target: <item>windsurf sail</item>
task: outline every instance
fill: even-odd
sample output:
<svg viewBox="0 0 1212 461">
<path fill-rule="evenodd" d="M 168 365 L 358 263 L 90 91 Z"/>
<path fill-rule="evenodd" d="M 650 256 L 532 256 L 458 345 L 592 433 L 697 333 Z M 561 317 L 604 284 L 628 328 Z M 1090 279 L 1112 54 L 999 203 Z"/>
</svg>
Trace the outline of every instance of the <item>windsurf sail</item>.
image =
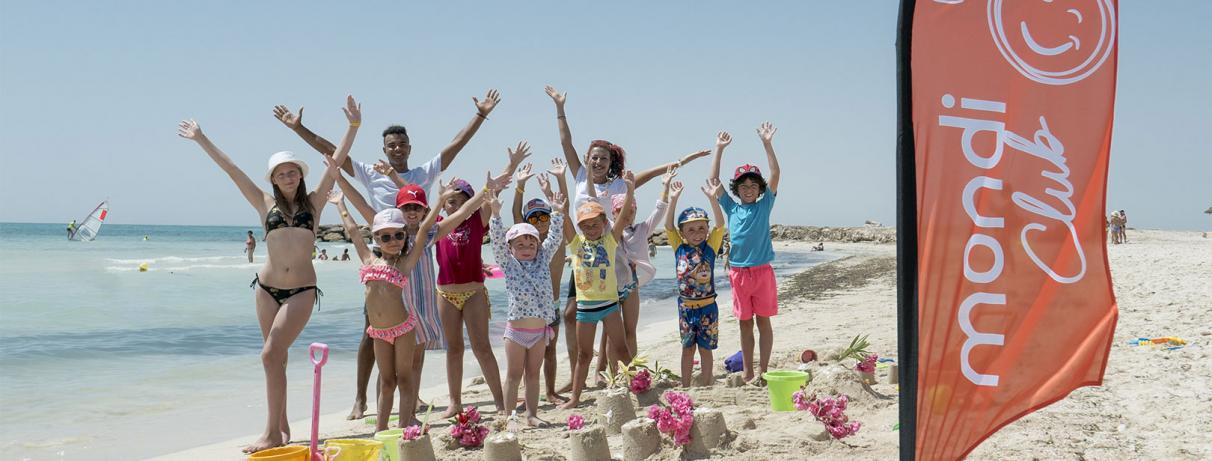
<svg viewBox="0 0 1212 461">
<path fill-rule="evenodd" d="M 69 238 L 74 241 L 91 241 L 95 239 L 107 216 L 109 206 L 107 200 L 100 203 L 76 229 Z"/>
</svg>

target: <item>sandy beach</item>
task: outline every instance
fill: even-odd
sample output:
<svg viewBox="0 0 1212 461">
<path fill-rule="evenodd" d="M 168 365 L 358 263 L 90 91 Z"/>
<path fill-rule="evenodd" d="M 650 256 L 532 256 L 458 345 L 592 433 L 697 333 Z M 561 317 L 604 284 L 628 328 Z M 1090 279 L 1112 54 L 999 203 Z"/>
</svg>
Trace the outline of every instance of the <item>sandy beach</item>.
<svg viewBox="0 0 1212 461">
<path fill-rule="evenodd" d="M 1078 389 L 1065 399 L 1007 426 L 976 449 L 970 459 L 1212 459 L 1212 389 L 1212 364 L 1205 344 L 1212 339 L 1212 287 L 1212 241 L 1199 232 L 1129 231 L 1129 244 L 1110 247 L 1109 256 L 1121 316 L 1103 386 Z M 730 293 L 721 289 L 721 330 L 714 385 L 689 389 L 696 406 L 721 410 L 733 437 L 705 457 L 712 459 L 764 460 L 777 457 L 796 459 L 895 459 L 898 448 L 896 385 L 888 383 L 889 367 L 877 369 L 877 383 L 866 390 L 836 363 L 810 363 L 816 377 L 809 388 L 819 393 L 840 392 L 852 397 L 847 415 L 863 424 L 858 434 L 840 441 L 814 441 L 823 427 L 806 412 L 772 412 L 765 387 L 728 387 L 721 360 L 739 349 L 739 333 L 730 309 Z M 775 339 L 770 369 L 797 369 L 801 350 L 808 348 L 823 352 L 844 348 L 854 335 L 870 334 L 870 351 L 894 358 L 896 341 L 895 244 L 829 243 L 826 248 L 839 258 L 780 280 L 781 311 L 774 321 Z M 592 420 L 595 415 L 594 400 L 602 390 L 594 389 L 583 398 L 584 405 L 574 411 L 561 411 L 544 402 L 539 416 L 554 424 L 548 429 L 526 429 L 519 435 L 525 459 L 565 459 L 570 452 L 565 422 L 573 412 Z M 675 367 L 679 353 L 676 318 L 642 326 L 638 336 L 640 353 Z M 239 449 L 256 437 L 251 435 L 163 456 L 155 459 L 243 459 Z M 321 438 L 370 437 L 374 427 L 339 413 L 321 416 Z M 441 440 L 449 430 L 447 421 L 431 421 L 437 459 L 484 459 L 484 450 L 447 450 Z M 1189 341 L 1185 348 L 1174 350 L 1128 344 L 1130 338 L 1176 336 Z M 464 401 L 491 412 L 491 398 L 485 385 L 466 386 Z M 666 439 L 653 460 L 679 460 L 684 454 Z M 442 405 L 445 385 L 422 390 L 422 398 Z M 776 241 L 776 251 L 807 251 L 808 243 Z M 305 443 L 308 420 L 295 421 L 295 443 Z M 622 435 L 608 438 L 614 459 L 622 459 Z M 559 383 L 567 382 L 568 366 L 561 360 Z"/>
</svg>

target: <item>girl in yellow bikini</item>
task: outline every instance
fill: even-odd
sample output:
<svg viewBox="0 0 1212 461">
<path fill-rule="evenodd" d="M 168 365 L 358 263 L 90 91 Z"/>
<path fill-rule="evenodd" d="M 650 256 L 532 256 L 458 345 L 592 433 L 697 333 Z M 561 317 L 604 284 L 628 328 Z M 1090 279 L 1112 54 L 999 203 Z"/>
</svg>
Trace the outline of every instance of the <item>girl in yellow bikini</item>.
<svg viewBox="0 0 1212 461">
<path fill-rule="evenodd" d="M 506 405 L 503 398 L 499 367 L 489 341 L 488 324 L 490 309 L 488 294 L 483 282 L 485 278 L 481 250 L 491 211 L 482 207 L 436 243 L 439 271 L 437 281 L 439 311 L 444 335 L 447 340 L 446 364 L 450 405 L 442 417 L 450 418 L 462 409 L 461 397 L 464 351 L 463 328 L 466 324 L 471 347 L 493 397 L 498 413 L 506 416 L 513 405 Z M 496 194 L 507 185 L 515 170 L 529 154 L 529 146 L 522 141 L 515 149 L 508 149 L 509 164 L 504 173 L 478 193 L 465 181 L 457 180 L 451 185 L 459 192 L 441 202 L 446 212 L 452 215 L 470 200 L 482 205 L 487 194 Z"/>
</svg>

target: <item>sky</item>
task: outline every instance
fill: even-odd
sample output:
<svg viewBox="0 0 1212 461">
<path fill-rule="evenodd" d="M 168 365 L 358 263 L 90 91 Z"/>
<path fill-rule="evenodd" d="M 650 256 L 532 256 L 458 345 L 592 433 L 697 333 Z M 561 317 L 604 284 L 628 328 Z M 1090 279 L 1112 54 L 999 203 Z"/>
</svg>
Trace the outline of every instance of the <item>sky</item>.
<svg viewBox="0 0 1212 461">
<path fill-rule="evenodd" d="M 407 2 L 85 2 L 0 0 L 0 197 L 0 222 L 63 222 L 83 218 L 101 199 L 111 199 L 111 223 L 257 226 L 257 215 L 222 171 L 195 144 L 175 136 L 178 120 L 195 117 L 209 137 L 254 179 L 262 180 L 270 153 L 292 149 L 313 166 L 309 184 L 317 183 L 321 157 L 272 116 L 273 105 L 306 106 L 304 124 L 335 142 L 346 124 L 340 109 L 347 93 L 363 102 L 363 126 L 351 155 L 364 162 L 382 158 L 380 130 L 390 124 L 406 124 L 412 137 L 414 166 L 436 155 L 474 115 L 473 99 L 496 87 L 503 96 L 499 106 L 445 174 L 482 181 L 485 169 L 501 170 L 507 147 L 525 139 L 534 147 L 536 166 L 561 155 L 553 105 L 542 89 L 546 83 L 568 92 L 567 113 L 579 151 L 593 139 L 607 139 L 627 149 L 629 166 L 642 169 L 713 145 L 716 131 L 727 130 L 735 137 L 722 162 L 725 174 L 744 162 L 767 166 L 755 128 L 767 119 L 780 128 L 774 140 L 784 174 L 773 222 L 806 225 L 860 225 L 866 220 L 895 223 L 895 2 L 715 2 Z M 1212 3 L 1194 0 L 1159 2 L 1121 1 L 1117 101 L 1108 188 L 1108 209 L 1126 209 L 1135 227 L 1200 230 L 1212 229 L 1212 186 L 1206 111 L 1212 104 L 1212 41 L 1206 34 Z M 680 205 L 707 205 L 698 189 L 710 165 L 706 157 L 680 172 L 690 186 Z M 639 189 L 640 204 L 652 203 L 660 192 L 655 184 Z M 327 212 L 321 222 L 336 223 L 336 213 Z"/>
</svg>

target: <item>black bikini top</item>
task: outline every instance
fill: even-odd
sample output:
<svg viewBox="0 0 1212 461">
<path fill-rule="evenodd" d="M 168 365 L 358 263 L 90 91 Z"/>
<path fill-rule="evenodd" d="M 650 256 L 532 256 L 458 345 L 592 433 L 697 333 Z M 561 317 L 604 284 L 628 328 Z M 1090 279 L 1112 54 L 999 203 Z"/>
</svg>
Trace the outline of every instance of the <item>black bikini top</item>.
<svg viewBox="0 0 1212 461">
<path fill-rule="evenodd" d="M 310 230 L 314 233 L 314 218 L 311 212 L 304 209 L 297 211 L 291 219 L 290 223 L 287 222 L 284 214 L 275 204 L 267 213 L 265 222 L 266 234 L 280 228 L 293 227 L 302 228 Z"/>
</svg>

